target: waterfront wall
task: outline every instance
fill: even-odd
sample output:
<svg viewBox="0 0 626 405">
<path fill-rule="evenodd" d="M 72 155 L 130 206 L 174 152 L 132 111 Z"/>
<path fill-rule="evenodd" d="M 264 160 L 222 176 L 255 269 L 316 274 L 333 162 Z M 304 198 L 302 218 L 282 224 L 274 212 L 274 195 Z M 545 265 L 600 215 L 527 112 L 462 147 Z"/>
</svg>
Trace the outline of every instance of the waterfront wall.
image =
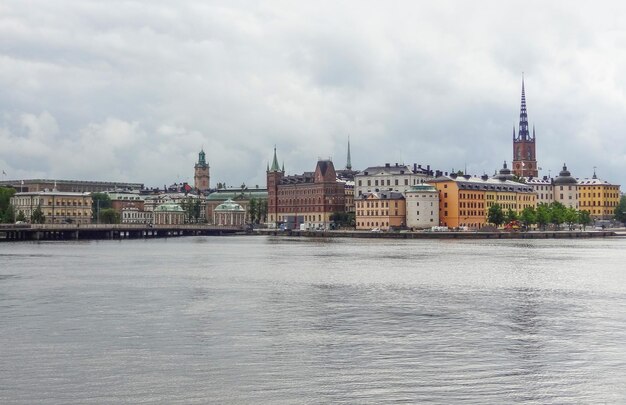
<svg viewBox="0 0 626 405">
<path fill-rule="evenodd" d="M 399 239 L 561 239 L 584 238 L 609 237 L 619 236 L 615 231 L 552 231 L 512 232 L 382 232 L 378 233 L 374 232 L 344 231 L 284 231 L 272 230 L 263 232 L 264 233 L 276 236 L 307 237 L 327 237 L 364 238 Z"/>
</svg>

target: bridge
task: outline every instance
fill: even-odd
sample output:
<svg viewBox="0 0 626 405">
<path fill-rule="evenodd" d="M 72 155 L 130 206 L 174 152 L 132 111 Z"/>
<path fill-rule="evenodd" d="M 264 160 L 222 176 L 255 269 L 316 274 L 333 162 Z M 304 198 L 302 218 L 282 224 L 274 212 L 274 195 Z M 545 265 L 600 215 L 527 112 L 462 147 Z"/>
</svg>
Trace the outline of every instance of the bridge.
<svg viewBox="0 0 626 405">
<path fill-rule="evenodd" d="M 9 241 L 52 240 L 75 240 L 98 239 L 127 239 L 168 237 L 202 235 L 229 235 L 244 232 L 243 227 L 234 227 L 199 224 L 169 225 L 121 224 L 2 224 L 0 228 L 0 242 Z"/>
</svg>

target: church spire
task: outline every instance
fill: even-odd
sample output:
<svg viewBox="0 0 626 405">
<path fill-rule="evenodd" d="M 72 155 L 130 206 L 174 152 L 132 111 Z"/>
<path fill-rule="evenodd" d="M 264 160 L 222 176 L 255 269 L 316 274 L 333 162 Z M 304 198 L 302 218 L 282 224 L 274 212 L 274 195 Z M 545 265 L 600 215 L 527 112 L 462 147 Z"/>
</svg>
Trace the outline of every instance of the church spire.
<svg viewBox="0 0 626 405">
<path fill-rule="evenodd" d="M 529 135 L 528 120 L 526 102 L 525 95 L 524 78 L 522 73 L 522 85 L 521 98 L 520 117 L 518 135 L 518 140 L 529 140 Z"/>
<path fill-rule="evenodd" d="M 276 147 L 274 147 L 274 153 L 272 165 L 269 171 L 276 172 L 280 171 L 280 169 L 277 157 L 276 151 Z"/>
<path fill-rule="evenodd" d="M 352 169 L 351 160 L 350 143 L 350 139 L 348 135 L 348 141 L 347 158 L 346 169 L 349 170 L 351 170 Z"/>
</svg>

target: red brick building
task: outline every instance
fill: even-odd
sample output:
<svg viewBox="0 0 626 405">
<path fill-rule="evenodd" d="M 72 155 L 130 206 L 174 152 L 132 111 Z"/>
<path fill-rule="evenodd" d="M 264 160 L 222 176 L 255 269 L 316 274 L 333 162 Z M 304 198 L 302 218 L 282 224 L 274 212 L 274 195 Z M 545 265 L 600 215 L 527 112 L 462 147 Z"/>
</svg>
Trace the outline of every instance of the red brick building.
<svg viewBox="0 0 626 405">
<path fill-rule="evenodd" d="M 289 229 L 299 229 L 303 223 L 307 228 L 327 228 L 331 222 L 330 217 L 334 212 L 345 212 L 345 197 L 344 184 L 338 181 L 333 163 L 329 160 L 322 160 L 318 161 L 314 172 L 306 172 L 301 175 L 285 176 L 284 169 L 280 170 L 274 149 L 274 156 L 271 168 L 267 169 L 268 209 L 268 223 L 272 226 L 279 226 Z"/>
</svg>

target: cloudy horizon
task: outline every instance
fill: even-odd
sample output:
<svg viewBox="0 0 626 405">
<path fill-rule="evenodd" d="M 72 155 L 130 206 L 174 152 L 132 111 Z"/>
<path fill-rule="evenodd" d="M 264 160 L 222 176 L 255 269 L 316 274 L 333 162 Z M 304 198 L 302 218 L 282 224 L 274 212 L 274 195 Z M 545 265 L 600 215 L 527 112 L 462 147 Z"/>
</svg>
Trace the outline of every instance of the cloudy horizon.
<svg viewBox="0 0 626 405">
<path fill-rule="evenodd" d="M 536 126 L 537 158 L 542 174 L 556 176 L 565 162 L 575 178 L 591 177 L 595 167 L 600 178 L 616 184 L 626 183 L 626 146 L 622 140 L 626 127 L 626 80 L 621 73 L 626 67 L 626 30 L 622 27 L 626 6 L 618 2 L 423 2 L 325 1 L 313 3 L 281 1 L 254 2 L 140 1 L 6 1 L 0 5 L 0 167 L 8 179 L 43 178 L 140 182 L 149 187 L 193 180 L 193 166 L 202 147 L 211 167 L 211 184 L 265 186 L 265 170 L 276 144 L 279 160 L 291 175 L 313 170 L 318 158 L 332 158 L 337 168 L 344 168 L 350 136 L 353 169 L 387 163 L 415 163 L 446 171 L 466 168 L 472 175 L 491 174 L 512 158 L 512 128 L 518 126 L 522 75 L 524 71 L 529 123 Z"/>
</svg>

